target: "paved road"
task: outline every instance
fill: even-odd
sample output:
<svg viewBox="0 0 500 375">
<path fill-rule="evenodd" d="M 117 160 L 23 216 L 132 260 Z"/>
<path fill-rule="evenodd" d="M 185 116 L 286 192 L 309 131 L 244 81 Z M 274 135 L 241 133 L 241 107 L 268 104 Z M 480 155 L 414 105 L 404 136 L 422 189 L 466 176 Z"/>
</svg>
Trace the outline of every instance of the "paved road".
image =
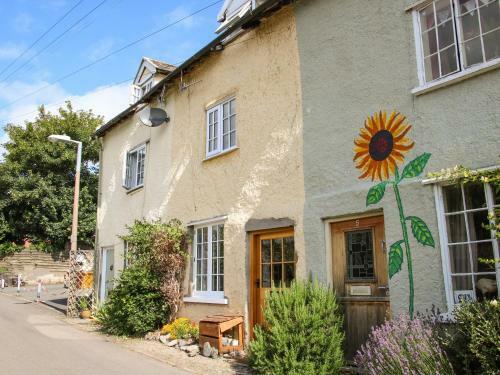
<svg viewBox="0 0 500 375">
<path fill-rule="evenodd" d="M 66 309 L 67 299 L 67 294 L 68 290 L 65 288 L 63 284 L 50 284 L 48 285 L 43 285 L 41 296 L 41 301 L 46 304 L 64 313 L 65 313 Z M 37 285 L 28 285 L 21 287 L 19 296 L 25 299 L 35 301 L 37 296 Z M 2 292 L 13 296 L 17 296 L 17 287 L 11 286 L 0 290 Z"/>
<path fill-rule="evenodd" d="M 0 374 L 5 375 L 22 375 L 26 374 L 49 375 L 70 374 L 81 375 L 122 375 L 129 374 L 152 375 L 156 374 L 187 375 L 187 372 L 171 367 L 164 363 L 131 351 L 107 341 L 102 337 L 82 331 L 64 321 L 60 313 L 48 307 L 3 294 L 0 294 Z"/>
</svg>

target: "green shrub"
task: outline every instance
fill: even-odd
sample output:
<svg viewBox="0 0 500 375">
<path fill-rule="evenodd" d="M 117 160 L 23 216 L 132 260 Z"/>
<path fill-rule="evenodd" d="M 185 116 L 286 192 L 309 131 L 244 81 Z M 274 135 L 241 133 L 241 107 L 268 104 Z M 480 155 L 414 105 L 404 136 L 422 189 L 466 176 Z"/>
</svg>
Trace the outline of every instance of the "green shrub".
<svg viewBox="0 0 500 375">
<path fill-rule="evenodd" d="M 500 374 L 500 305 L 497 300 L 489 301 L 461 303 L 454 312 L 455 324 L 449 324 L 444 335 L 441 333 L 441 339 L 449 356 L 455 358 L 454 364 L 457 372 L 469 374 Z"/>
<path fill-rule="evenodd" d="M 169 310 L 160 289 L 160 281 L 157 276 L 148 271 L 149 270 L 139 263 L 126 268 L 121 274 L 116 286 L 110 293 L 107 300 L 98 312 L 97 317 L 98 321 L 101 325 L 103 331 L 107 333 L 117 335 L 138 336 L 154 330 L 160 328 L 167 319 Z"/>
<path fill-rule="evenodd" d="M 315 282 L 293 282 L 291 287 L 280 291 L 273 291 L 267 295 L 264 310 L 265 326 L 255 326 L 255 338 L 250 344 L 250 364 L 257 373 L 278 375 L 283 374 L 291 375 L 320 374 L 338 374 L 343 364 L 343 356 L 342 345 L 344 338 L 342 326 L 342 317 L 334 293 L 329 289 Z"/>
</svg>

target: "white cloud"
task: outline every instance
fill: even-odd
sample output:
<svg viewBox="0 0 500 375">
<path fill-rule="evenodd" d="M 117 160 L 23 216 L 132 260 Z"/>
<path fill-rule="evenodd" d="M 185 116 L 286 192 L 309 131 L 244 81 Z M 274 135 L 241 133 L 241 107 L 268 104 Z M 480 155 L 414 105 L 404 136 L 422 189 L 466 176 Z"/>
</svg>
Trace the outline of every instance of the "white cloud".
<svg viewBox="0 0 500 375">
<path fill-rule="evenodd" d="M 22 124 L 26 121 L 32 121 L 37 115 L 39 106 L 43 103 L 48 111 L 55 113 L 63 105 L 66 100 L 70 100 L 74 110 L 91 110 L 94 114 L 103 116 L 105 121 L 109 120 L 122 111 L 129 105 L 130 94 L 129 83 L 122 83 L 102 86 L 96 88 L 82 95 L 72 95 L 65 90 L 59 85 L 53 85 L 26 99 L 26 100 L 0 110 L 0 162 L 3 158 L 4 149 L 1 145 L 9 140 L 3 132 L 3 127 L 9 123 Z M 42 81 L 35 84 L 29 84 L 22 82 L 15 82 L 11 84 L 5 90 L 0 84 L 0 99 L 6 102 L 12 101 L 20 97 L 47 85 L 47 82 Z"/>
<path fill-rule="evenodd" d="M 123 110 L 129 105 L 130 94 L 129 83 L 123 83 L 102 86 L 81 95 L 75 95 L 68 92 L 62 87 L 56 84 L 44 89 L 20 102 L 0 110 L 0 125 L 4 125 L 8 123 L 15 123 L 20 124 L 32 120 L 37 116 L 37 107 L 43 104 L 48 111 L 52 112 L 56 112 L 59 107 L 63 106 L 66 100 L 71 100 L 74 110 L 92 110 L 95 114 L 103 116 L 105 120 L 109 120 Z M 0 99 L 6 102 L 9 102 L 14 100 L 47 85 L 47 82 L 40 81 L 34 84 L 29 84 L 22 82 L 16 82 L 9 84 L 8 89 L 5 89 L 0 86 Z"/>
<path fill-rule="evenodd" d="M 9 42 L 2 45 L 0 45 L 0 59 L 12 59 L 16 58 L 23 52 L 24 48 L 22 45 L 20 45 Z"/>
</svg>

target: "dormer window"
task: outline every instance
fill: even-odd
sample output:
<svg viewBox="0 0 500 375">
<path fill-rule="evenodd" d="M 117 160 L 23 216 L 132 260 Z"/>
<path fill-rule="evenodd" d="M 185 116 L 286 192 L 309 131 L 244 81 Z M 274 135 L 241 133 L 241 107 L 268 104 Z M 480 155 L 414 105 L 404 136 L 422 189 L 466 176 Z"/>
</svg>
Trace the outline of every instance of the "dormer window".
<svg viewBox="0 0 500 375">
<path fill-rule="evenodd" d="M 161 61 L 146 57 L 145 56 L 142 60 L 133 82 L 131 96 L 131 105 L 137 102 L 153 88 L 153 86 L 160 82 L 162 78 L 166 77 L 170 73 L 175 70 L 175 66 L 166 63 Z"/>
<path fill-rule="evenodd" d="M 217 17 L 217 21 L 222 24 L 217 28 L 216 32 L 219 33 L 235 22 L 237 20 L 241 18 L 257 5 L 263 1 L 261 0 L 225 0 L 225 1 Z"/>
</svg>

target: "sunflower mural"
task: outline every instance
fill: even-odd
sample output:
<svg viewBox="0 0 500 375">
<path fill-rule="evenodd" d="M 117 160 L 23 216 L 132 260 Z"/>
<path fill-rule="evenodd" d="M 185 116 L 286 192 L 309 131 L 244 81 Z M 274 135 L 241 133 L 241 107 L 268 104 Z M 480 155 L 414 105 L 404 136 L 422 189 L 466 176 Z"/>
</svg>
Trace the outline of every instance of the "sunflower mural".
<svg viewBox="0 0 500 375">
<path fill-rule="evenodd" d="M 411 128 L 403 114 L 393 111 L 388 118 L 385 111 L 380 111 L 367 118 L 364 125 L 360 130 L 359 136 L 354 142 L 354 161 L 361 172 L 360 179 L 380 180 L 380 182 L 369 189 L 366 199 L 366 206 L 378 203 L 383 199 L 387 186 L 392 186 L 396 199 L 402 231 L 402 239 L 397 241 L 390 245 L 388 265 L 390 279 L 402 269 L 405 253 L 409 282 L 409 313 L 412 320 L 414 315 L 414 286 L 412 260 L 407 224 L 409 223 L 414 237 L 421 245 L 434 247 L 435 243 L 432 234 L 424 221 L 417 216 L 406 216 L 404 210 L 399 188 L 399 184 L 405 179 L 409 179 L 421 175 L 431 155 L 430 153 L 425 153 L 417 157 L 405 165 L 400 174 L 400 167 L 404 163 L 405 155 L 413 148 L 414 142 L 407 135 Z"/>
</svg>

